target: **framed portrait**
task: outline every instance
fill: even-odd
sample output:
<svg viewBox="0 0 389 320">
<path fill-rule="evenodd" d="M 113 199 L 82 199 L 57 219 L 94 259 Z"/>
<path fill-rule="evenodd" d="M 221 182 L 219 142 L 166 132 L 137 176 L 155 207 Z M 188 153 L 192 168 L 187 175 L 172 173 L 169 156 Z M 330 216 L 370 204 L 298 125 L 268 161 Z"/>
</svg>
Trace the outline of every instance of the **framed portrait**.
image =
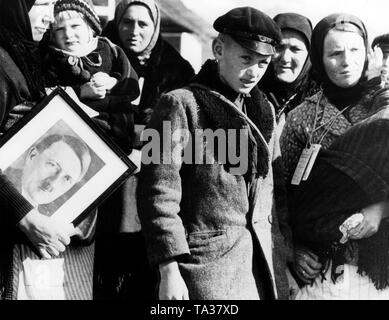
<svg viewBox="0 0 389 320">
<path fill-rule="evenodd" d="M 57 88 L 27 115 L 14 125 L 3 137 L 0 144 L 0 168 L 20 194 L 43 214 L 63 222 L 78 225 L 87 215 L 116 189 L 135 171 L 136 167 L 127 156 L 89 117 L 62 88 Z"/>
</svg>

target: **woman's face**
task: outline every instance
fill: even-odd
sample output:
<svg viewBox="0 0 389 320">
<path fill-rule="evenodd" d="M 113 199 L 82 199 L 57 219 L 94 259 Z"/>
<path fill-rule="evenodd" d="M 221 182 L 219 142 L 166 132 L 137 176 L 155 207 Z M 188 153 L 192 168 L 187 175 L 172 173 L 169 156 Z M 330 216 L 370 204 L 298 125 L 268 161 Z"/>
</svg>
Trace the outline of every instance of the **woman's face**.
<svg viewBox="0 0 389 320">
<path fill-rule="evenodd" d="M 119 35 L 121 42 L 126 49 L 136 54 L 142 53 L 147 47 L 151 41 L 152 37 L 154 33 L 155 27 L 151 17 L 149 11 L 145 6 L 141 5 L 130 5 L 127 9 L 118 27 L 119 31 Z"/>
<path fill-rule="evenodd" d="M 351 87 L 357 84 L 361 77 L 364 67 L 366 56 L 366 50 L 363 38 L 358 33 L 345 31 L 335 30 L 333 29 L 328 32 L 324 39 L 323 56 L 323 64 L 328 77 L 337 86 L 343 88 Z"/>
<path fill-rule="evenodd" d="M 308 50 L 305 44 L 303 36 L 297 32 L 290 30 L 282 30 L 282 39 L 280 45 L 276 47 L 276 52 L 273 57 L 272 61 L 276 77 L 282 82 L 291 83 L 295 81 L 300 74 L 303 67 L 308 56 Z"/>
<path fill-rule="evenodd" d="M 30 20 L 33 39 L 34 41 L 38 42 L 42 40 L 44 34 L 49 27 L 50 24 L 53 20 L 53 11 L 56 0 L 36 0 L 29 12 L 29 18 Z"/>
</svg>

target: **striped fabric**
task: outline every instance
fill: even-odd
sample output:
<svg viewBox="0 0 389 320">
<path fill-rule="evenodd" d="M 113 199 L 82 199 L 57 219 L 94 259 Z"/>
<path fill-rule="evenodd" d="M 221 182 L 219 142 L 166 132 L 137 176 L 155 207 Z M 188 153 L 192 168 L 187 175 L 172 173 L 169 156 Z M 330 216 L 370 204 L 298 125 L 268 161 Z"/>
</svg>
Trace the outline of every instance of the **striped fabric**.
<svg viewBox="0 0 389 320">
<path fill-rule="evenodd" d="M 34 295 L 34 289 L 30 286 L 27 288 L 29 282 L 26 280 L 28 276 L 28 268 L 26 268 L 26 262 L 38 263 L 40 268 L 47 266 L 48 268 L 56 261 L 46 260 L 39 260 L 38 256 L 27 246 L 22 244 L 14 246 L 13 255 L 13 290 L 12 299 L 17 299 L 22 294 L 22 299 L 35 299 L 56 300 L 60 299 L 69 300 L 92 300 L 93 267 L 94 259 L 94 242 L 89 246 L 68 247 L 66 251 L 55 260 L 59 261 L 63 260 L 62 270 L 57 270 L 59 274 L 63 273 L 63 279 L 61 279 L 62 287 L 53 286 L 53 292 L 47 292 L 42 295 Z M 26 287 L 21 289 L 22 292 L 18 292 L 20 283 L 19 279 Z M 25 288 L 28 294 L 23 293 Z"/>
</svg>

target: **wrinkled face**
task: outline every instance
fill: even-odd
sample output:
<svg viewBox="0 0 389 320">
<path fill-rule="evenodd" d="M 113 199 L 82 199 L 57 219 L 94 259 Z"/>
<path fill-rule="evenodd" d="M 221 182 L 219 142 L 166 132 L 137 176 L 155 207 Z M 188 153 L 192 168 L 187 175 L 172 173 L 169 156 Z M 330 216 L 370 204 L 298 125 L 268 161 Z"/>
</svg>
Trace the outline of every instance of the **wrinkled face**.
<svg viewBox="0 0 389 320">
<path fill-rule="evenodd" d="M 53 20 L 53 14 L 54 4 L 57 0 L 36 0 L 29 12 L 29 16 L 31 27 L 33 39 L 34 41 L 38 42 L 42 40 L 44 34 L 49 27 L 49 25 Z"/>
<path fill-rule="evenodd" d="M 32 148 L 28 155 L 23 169 L 22 182 L 22 189 L 25 196 L 36 204 L 45 204 L 53 201 L 65 193 L 76 183 L 80 180 L 81 170 L 82 169 L 80 160 L 74 151 L 69 145 L 62 141 L 57 141 L 44 150 L 40 153 L 36 148 Z"/>
<path fill-rule="evenodd" d="M 228 37 L 225 37 L 223 41 L 216 39 L 213 46 L 214 56 L 219 62 L 219 75 L 222 81 L 225 83 L 236 92 L 248 94 L 257 84 L 264 74 L 269 64 L 271 57 L 259 54 L 246 49 Z"/>
<path fill-rule="evenodd" d="M 290 30 L 282 30 L 282 40 L 280 44 L 276 49 L 276 54 L 273 56 L 272 61 L 276 77 L 281 81 L 288 83 L 294 82 L 300 74 L 303 67 L 308 56 L 308 50 L 305 44 L 303 36 L 297 32 Z"/>
<path fill-rule="evenodd" d="M 142 53 L 147 47 L 151 41 L 152 37 L 154 33 L 155 27 L 151 17 L 149 11 L 145 6 L 141 5 L 130 5 L 127 9 L 118 27 L 119 35 L 122 45 L 128 50 L 134 53 Z"/>
<path fill-rule="evenodd" d="M 82 15 L 77 12 L 73 11 L 64 11 L 55 17 L 55 21 L 53 24 L 53 38 L 54 42 L 58 48 L 68 51 L 73 52 L 82 51 L 89 42 L 93 36 L 93 32 L 92 30 L 83 18 Z"/>
<path fill-rule="evenodd" d="M 339 87 L 344 88 L 351 87 L 357 84 L 362 75 L 366 57 L 366 52 L 363 39 L 358 33 L 338 30 L 330 30 L 324 39 L 323 58 L 323 62 L 327 75 L 332 82 Z"/>
</svg>

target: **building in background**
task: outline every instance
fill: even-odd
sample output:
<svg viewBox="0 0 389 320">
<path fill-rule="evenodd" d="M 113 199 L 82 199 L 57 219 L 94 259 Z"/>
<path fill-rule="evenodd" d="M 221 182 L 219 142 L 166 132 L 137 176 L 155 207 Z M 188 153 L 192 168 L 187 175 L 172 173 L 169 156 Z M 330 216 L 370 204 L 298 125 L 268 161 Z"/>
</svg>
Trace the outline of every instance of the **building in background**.
<svg viewBox="0 0 389 320">
<path fill-rule="evenodd" d="M 93 0 L 94 7 L 104 27 L 108 21 L 113 20 L 114 16 L 115 9 L 117 1 L 115 0 Z"/>
<path fill-rule="evenodd" d="M 181 0 L 156 0 L 161 9 L 161 31 L 163 36 L 169 43 L 173 45 L 180 54 L 191 63 L 197 73 L 204 61 L 212 55 L 211 50 L 211 43 L 216 34 L 212 27 L 212 25 L 197 14 L 187 8 Z M 99 15 L 103 25 L 114 18 L 114 13 L 116 5 L 121 0 L 93 0 L 97 14 Z"/>
</svg>

